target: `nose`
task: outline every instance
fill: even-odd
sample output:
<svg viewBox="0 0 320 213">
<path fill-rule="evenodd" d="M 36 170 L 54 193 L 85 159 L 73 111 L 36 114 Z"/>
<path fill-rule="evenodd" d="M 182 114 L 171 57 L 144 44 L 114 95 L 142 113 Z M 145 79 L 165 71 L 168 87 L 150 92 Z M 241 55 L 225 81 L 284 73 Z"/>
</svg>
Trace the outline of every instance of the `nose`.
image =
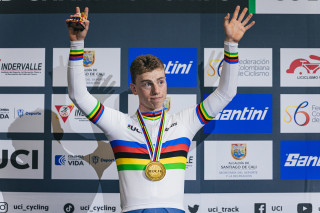
<svg viewBox="0 0 320 213">
<path fill-rule="evenodd" d="M 159 86 L 155 84 L 154 85 L 152 89 L 152 94 L 155 95 L 159 94 L 160 90 Z"/>
</svg>

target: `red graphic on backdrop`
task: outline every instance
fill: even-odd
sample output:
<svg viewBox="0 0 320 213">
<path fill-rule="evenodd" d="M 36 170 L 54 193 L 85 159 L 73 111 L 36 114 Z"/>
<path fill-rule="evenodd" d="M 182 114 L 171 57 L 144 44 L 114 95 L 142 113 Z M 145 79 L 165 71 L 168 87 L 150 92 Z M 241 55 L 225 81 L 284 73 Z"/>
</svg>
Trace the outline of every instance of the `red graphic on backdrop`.
<svg viewBox="0 0 320 213">
<path fill-rule="evenodd" d="M 304 59 L 295 59 L 290 65 L 289 69 L 286 70 L 287 73 L 294 73 L 295 69 L 299 67 L 301 67 L 305 68 L 308 74 L 313 73 L 311 74 L 315 74 L 320 68 L 320 63 L 310 63 L 308 60 Z M 310 55 L 310 59 L 316 60 L 320 61 L 320 56 Z M 302 72 L 298 73 L 301 75 L 302 75 Z"/>
<path fill-rule="evenodd" d="M 56 108 L 58 112 L 64 123 L 65 123 L 74 107 L 73 103 L 72 105 L 55 105 Z"/>
</svg>

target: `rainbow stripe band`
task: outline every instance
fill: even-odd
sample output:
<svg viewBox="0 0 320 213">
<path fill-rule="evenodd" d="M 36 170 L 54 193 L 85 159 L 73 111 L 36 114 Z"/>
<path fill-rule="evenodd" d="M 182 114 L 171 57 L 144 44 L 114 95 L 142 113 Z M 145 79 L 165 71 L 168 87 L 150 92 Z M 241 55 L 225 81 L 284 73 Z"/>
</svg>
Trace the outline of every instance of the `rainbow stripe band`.
<svg viewBox="0 0 320 213">
<path fill-rule="evenodd" d="M 91 122 L 95 124 L 96 123 L 98 122 L 102 115 L 104 111 L 104 106 L 98 101 L 97 100 L 97 104 L 93 111 L 88 115 L 86 116 Z"/>
<path fill-rule="evenodd" d="M 154 148 L 152 144 L 151 139 L 148 133 L 148 132 L 145 127 L 143 120 L 143 118 L 142 118 L 140 113 L 139 112 L 138 110 L 137 112 L 137 117 L 142 130 L 144 135 L 147 142 L 148 147 L 147 145 L 150 154 L 150 158 L 152 158 L 154 152 Z"/>
<path fill-rule="evenodd" d="M 148 147 L 150 158 L 153 161 L 159 161 L 160 155 L 161 146 L 165 120 L 165 111 L 163 110 L 161 110 L 161 120 L 160 122 L 158 135 L 156 145 L 154 148 L 151 139 L 149 135 L 146 127 L 139 109 L 137 111 L 137 117 L 142 130 L 146 140 Z"/>
<path fill-rule="evenodd" d="M 151 120 L 159 120 L 157 119 L 161 118 L 161 114 L 162 110 L 158 110 L 160 111 L 145 113 L 141 113 L 141 114 L 144 119 Z"/>
<path fill-rule="evenodd" d="M 70 50 L 70 54 L 69 59 L 70 61 L 74 61 L 83 60 L 83 50 Z"/>
<path fill-rule="evenodd" d="M 131 170 L 145 170 L 145 168 L 150 161 L 149 151 L 148 153 L 147 145 L 133 141 L 114 140 L 110 142 L 116 161 L 118 171 Z M 190 144 L 190 140 L 184 137 L 173 140 L 167 141 L 162 145 L 161 152 L 161 158 L 159 161 L 164 165 L 166 169 L 186 169 L 187 155 L 189 150 Z"/>
<path fill-rule="evenodd" d="M 207 123 L 213 119 L 213 117 L 208 114 L 205 109 L 203 105 L 203 102 L 201 102 L 196 108 L 196 112 L 199 119 L 202 124 L 206 124 Z"/>
<path fill-rule="evenodd" d="M 238 53 L 230 53 L 226 51 L 224 51 L 224 58 L 226 62 L 231 64 L 235 64 L 239 62 L 238 57 Z"/>
</svg>

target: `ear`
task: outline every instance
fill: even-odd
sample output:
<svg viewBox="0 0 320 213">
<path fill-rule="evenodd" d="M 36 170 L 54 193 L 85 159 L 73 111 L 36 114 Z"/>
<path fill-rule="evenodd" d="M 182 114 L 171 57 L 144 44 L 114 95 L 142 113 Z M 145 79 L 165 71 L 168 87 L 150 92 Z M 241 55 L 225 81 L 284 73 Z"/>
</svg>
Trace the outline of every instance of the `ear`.
<svg viewBox="0 0 320 213">
<path fill-rule="evenodd" d="M 136 85 L 132 83 L 130 83 L 130 88 L 133 94 L 136 95 L 137 95 Z"/>
</svg>

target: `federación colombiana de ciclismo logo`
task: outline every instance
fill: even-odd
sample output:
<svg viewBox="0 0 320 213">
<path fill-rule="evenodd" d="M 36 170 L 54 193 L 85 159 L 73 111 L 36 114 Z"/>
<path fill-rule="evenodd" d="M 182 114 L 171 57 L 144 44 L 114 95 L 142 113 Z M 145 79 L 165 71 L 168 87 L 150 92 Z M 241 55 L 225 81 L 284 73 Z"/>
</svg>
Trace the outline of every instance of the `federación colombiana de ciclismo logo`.
<svg viewBox="0 0 320 213">
<path fill-rule="evenodd" d="M 223 58 L 221 59 L 213 59 L 209 61 L 209 65 L 211 69 L 210 71 L 209 67 L 206 71 L 207 75 L 211 77 L 215 76 L 217 74 L 220 78 L 220 74 L 222 70 L 223 64 L 224 59 Z"/>
<path fill-rule="evenodd" d="M 308 101 L 304 101 L 297 106 L 293 106 L 291 105 L 286 107 L 285 111 L 286 113 L 284 117 L 284 122 L 289 123 L 290 123 L 293 121 L 299 126 L 306 126 L 310 121 L 310 117 L 308 113 L 300 109 L 303 109 L 307 107 L 308 105 Z M 289 109 L 294 108 L 294 113 L 292 113 L 293 111 Z"/>
</svg>

